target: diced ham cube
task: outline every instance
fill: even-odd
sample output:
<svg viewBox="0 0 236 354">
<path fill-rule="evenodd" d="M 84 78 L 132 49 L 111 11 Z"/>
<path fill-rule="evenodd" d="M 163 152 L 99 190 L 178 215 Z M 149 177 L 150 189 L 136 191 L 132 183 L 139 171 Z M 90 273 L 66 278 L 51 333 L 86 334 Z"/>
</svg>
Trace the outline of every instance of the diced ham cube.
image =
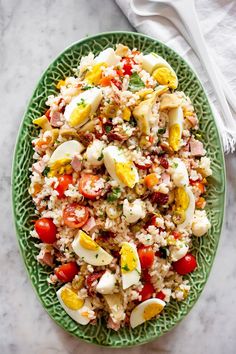
<svg viewBox="0 0 236 354">
<path fill-rule="evenodd" d="M 81 171 L 82 165 L 82 161 L 80 157 L 76 155 L 75 155 L 72 160 L 71 163 L 72 168 L 76 171 L 74 172 L 78 172 Z"/>
<path fill-rule="evenodd" d="M 42 174 L 42 173 L 44 170 L 46 166 L 46 163 L 42 160 L 40 161 L 39 161 L 33 164 L 32 166 L 32 170 L 33 172 L 37 172 L 38 174 Z"/>
<path fill-rule="evenodd" d="M 90 217 L 87 222 L 83 227 L 83 229 L 85 232 L 89 232 L 90 231 L 97 226 L 96 222 L 94 218 L 95 217 Z"/>
<path fill-rule="evenodd" d="M 50 251 L 46 249 L 42 249 L 37 257 L 37 259 L 42 265 L 46 265 L 50 267 L 53 267 L 54 265 L 53 260 L 53 256 Z"/>
<path fill-rule="evenodd" d="M 193 116 L 188 116 L 187 119 L 191 124 L 193 128 L 194 127 L 197 125 L 198 125 L 198 119 L 196 115 L 191 115 Z"/>
<path fill-rule="evenodd" d="M 169 184 L 170 180 L 170 175 L 169 174 L 164 172 L 164 173 L 161 174 L 161 179 L 162 183 Z"/>
<path fill-rule="evenodd" d="M 204 150 L 202 142 L 201 142 L 198 140 L 193 139 L 191 140 L 190 141 L 190 151 L 192 156 L 204 156 L 205 154 L 205 150 Z"/>
<path fill-rule="evenodd" d="M 60 113 L 59 111 L 55 111 L 51 113 L 51 118 L 50 122 L 53 127 L 59 127 L 63 125 L 63 123 L 60 118 Z"/>
</svg>

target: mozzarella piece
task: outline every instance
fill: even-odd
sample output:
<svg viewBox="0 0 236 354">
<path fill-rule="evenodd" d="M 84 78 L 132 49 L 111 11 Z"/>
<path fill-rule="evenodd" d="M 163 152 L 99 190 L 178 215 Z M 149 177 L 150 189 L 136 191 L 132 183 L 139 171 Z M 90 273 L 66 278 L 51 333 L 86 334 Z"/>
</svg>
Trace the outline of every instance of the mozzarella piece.
<svg viewBox="0 0 236 354">
<path fill-rule="evenodd" d="M 118 54 L 117 56 L 113 48 L 108 48 L 101 52 L 100 52 L 98 56 L 94 59 L 94 63 L 105 63 L 109 66 L 115 66 L 120 62 L 121 58 Z"/>
<path fill-rule="evenodd" d="M 133 223 L 137 222 L 140 218 L 142 219 L 144 218 L 146 214 L 145 210 L 145 206 L 143 202 L 139 199 L 136 199 L 134 202 L 130 203 L 129 202 L 126 198 L 123 203 L 123 215 L 125 216 L 127 224 L 128 223 Z"/>
<path fill-rule="evenodd" d="M 211 225 L 211 224 L 208 218 L 207 217 L 205 210 L 196 210 L 193 220 L 192 227 L 192 232 L 195 236 L 200 237 L 204 235 L 210 229 Z"/>
<path fill-rule="evenodd" d="M 177 261 L 182 258 L 187 254 L 189 247 L 187 245 L 183 244 L 179 245 L 181 246 L 172 246 L 169 248 L 170 252 L 170 256 L 172 261 L 174 262 Z"/>
<path fill-rule="evenodd" d="M 71 141 L 67 141 L 58 146 L 51 156 L 51 157 L 49 161 L 50 166 L 52 164 L 56 161 L 66 159 L 72 159 L 74 155 L 79 154 L 84 150 L 84 146 L 79 142 L 75 140 L 69 140 Z"/>
<path fill-rule="evenodd" d="M 96 287 L 96 291 L 102 294 L 112 294 L 115 287 L 116 282 L 116 278 L 114 274 L 112 274 L 108 269 L 102 276 L 99 281 Z"/>
<path fill-rule="evenodd" d="M 104 142 L 99 140 L 95 139 L 88 147 L 85 154 L 89 163 L 94 166 L 99 166 L 103 164 L 102 150 L 103 150 L 105 146 Z"/>
<path fill-rule="evenodd" d="M 171 161 L 173 161 L 173 164 L 171 172 L 172 179 L 174 183 L 174 185 L 178 187 L 187 186 L 189 185 L 189 181 L 188 172 L 186 166 L 182 160 L 178 158 L 175 158 Z"/>
</svg>

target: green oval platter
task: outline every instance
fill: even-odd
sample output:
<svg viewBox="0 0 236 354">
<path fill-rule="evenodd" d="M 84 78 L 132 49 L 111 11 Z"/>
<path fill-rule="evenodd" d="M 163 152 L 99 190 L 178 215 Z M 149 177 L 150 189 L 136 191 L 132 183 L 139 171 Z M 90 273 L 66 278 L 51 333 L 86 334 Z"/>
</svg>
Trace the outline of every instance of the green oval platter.
<svg viewBox="0 0 236 354">
<path fill-rule="evenodd" d="M 15 149 L 12 176 L 12 199 L 17 238 L 22 256 L 33 286 L 43 306 L 54 321 L 69 333 L 89 343 L 113 347 L 124 347 L 142 344 L 159 337 L 174 327 L 190 310 L 196 302 L 206 283 L 215 256 L 223 222 L 225 195 L 225 176 L 224 157 L 222 151 L 221 142 L 210 106 L 202 85 L 196 75 L 187 63 L 174 51 L 162 43 L 152 38 L 134 32 L 109 32 L 86 38 L 75 43 L 61 53 L 45 71 L 36 87 L 21 124 Z M 96 325 L 81 326 L 72 320 L 61 307 L 57 299 L 55 288 L 47 284 L 47 278 L 50 273 L 50 269 L 43 267 L 37 263 L 36 258 L 38 251 L 34 244 L 35 240 L 30 237 L 30 231 L 33 227 L 31 220 L 35 218 L 34 206 L 28 193 L 30 169 L 33 153 L 31 140 L 37 135 L 37 131 L 31 120 L 43 114 L 46 108 L 45 103 L 47 96 L 56 93 L 56 83 L 65 77 L 73 74 L 73 68 L 77 67 L 82 56 L 86 55 L 91 51 L 96 54 L 108 47 L 114 47 L 119 43 L 123 43 L 131 48 L 135 47 L 144 53 L 155 52 L 164 57 L 173 67 L 179 78 L 179 90 L 183 90 L 191 99 L 200 120 L 200 129 L 207 153 L 211 159 L 213 174 L 209 181 L 209 185 L 207 193 L 207 213 L 210 219 L 212 226 L 208 234 L 201 238 L 194 238 L 193 247 L 193 253 L 197 256 L 198 267 L 196 271 L 188 277 L 191 285 L 191 291 L 188 298 L 183 302 L 171 301 L 165 309 L 162 315 L 157 319 L 152 320 L 134 329 L 124 328 L 117 332 L 107 329 L 105 324 L 102 320 Z"/>
</svg>

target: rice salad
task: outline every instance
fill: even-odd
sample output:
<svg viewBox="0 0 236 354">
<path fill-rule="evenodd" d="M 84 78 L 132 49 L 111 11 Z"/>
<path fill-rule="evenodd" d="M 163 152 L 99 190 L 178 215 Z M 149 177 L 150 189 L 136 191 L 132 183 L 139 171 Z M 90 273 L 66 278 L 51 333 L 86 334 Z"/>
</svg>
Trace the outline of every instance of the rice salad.
<svg viewBox="0 0 236 354">
<path fill-rule="evenodd" d="M 160 316 L 170 301 L 184 301 L 191 290 L 185 275 L 197 269 L 196 257 L 191 253 L 192 238 L 205 235 L 211 226 L 205 210 L 206 201 L 204 196 L 207 186 L 207 177 L 211 175 L 210 160 L 207 156 L 198 129 L 198 119 L 189 97 L 177 90 L 178 80 L 176 73 L 167 61 L 156 53 L 144 54 L 119 43 L 115 49 L 107 48 L 96 57 L 92 53 L 81 59 L 80 64 L 74 71 L 74 76 L 66 77 L 55 84 L 59 94 L 49 96 L 46 102 L 48 109 L 44 115 L 32 121 L 39 128 L 39 134 L 32 141 L 34 151 L 29 192 L 35 205 L 37 216 L 31 236 L 35 238 L 39 252 L 37 259 L 42 266 L 51 267 L 51 274 L 48 279 L 49 286 L 54 286 L 61 305 L 71 318 L 82 325 L 95 324 L 101 316 L 106 320 L 107 327 L 117 331 L 120 327 L 127 326 L 134 328 L 151 319 Z"/>
</svg>

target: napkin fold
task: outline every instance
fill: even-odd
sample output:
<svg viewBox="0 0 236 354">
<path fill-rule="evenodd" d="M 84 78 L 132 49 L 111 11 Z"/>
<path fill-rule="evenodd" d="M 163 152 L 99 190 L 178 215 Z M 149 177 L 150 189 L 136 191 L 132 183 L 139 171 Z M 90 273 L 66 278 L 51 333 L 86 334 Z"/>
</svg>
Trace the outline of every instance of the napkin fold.
<svg viewBox="0 0 236 354">
<path fill-rule="evenodd" d="M 207 43 L 209 47 L 211 54 L 230 85 L 236 94 L 236 20 L 236 4 L 235 0 L 199 0 L 195 1 L 201 28 L 205 37 Z M 115 0 L 130 22 L 137 31 L 153 37 L 163 42 L 180 54 L 194 69 L 201 80 L 209 99 L 220 132 L 221 134 L 226 130 L 218 112 L 219 108 L 218 104 L 214 95 L 213 88 L 208 80 L 208 76 L 195 53 L 173 24 L 165 18 L 158 16 L 146 16 L 144 17 L 136 15 L 131 8 L 130 4 L 130 0 Z M 225 152 L 234 151 L 236 142 L 232 139 L 226 143 L 223 140 L 223 145 Z M 149 10 L 148 4 L 149 0 L 139 0 L 145 7 Z M 236 119 L 236 114 L 233 113 L 234 118 Z"/>
</svg>

